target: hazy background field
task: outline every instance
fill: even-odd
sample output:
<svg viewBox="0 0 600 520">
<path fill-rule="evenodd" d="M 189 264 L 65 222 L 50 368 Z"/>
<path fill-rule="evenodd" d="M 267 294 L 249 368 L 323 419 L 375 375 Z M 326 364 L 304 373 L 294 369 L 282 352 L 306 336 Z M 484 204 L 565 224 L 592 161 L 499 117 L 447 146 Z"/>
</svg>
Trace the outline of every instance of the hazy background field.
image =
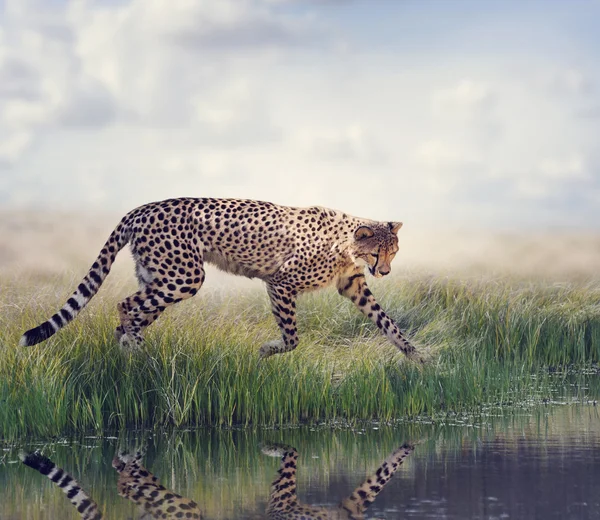
<svg viewBox="0 0 600 520">
<path fill-rule="evenodd" d="M 529 230 L 519 231 L 476 230 L 465 228 L 432 229 L 406 224 L 400 232 L 400 251 L 392 266 L 393 274 L 416 275 L 430 275 L 475 278 L 504 277 L 562 282 L 594 280 L 600 277 L 600 233 L 592 231 L 541 231 Z M 83 275 L 94 260 L 109 234 L 123 215 L 116 213 L 33 212 L 34 211 L 0 211 L 0 272 L 6 275 L 42 280 L 60 276 Z M 263 283 L 225 274 L 209 267 L 205 288 L 260 288 Z M 132 263 L 127 246 L 119 256 L 111 274 L 111 278 L 134 280 Z"/>
</svg>

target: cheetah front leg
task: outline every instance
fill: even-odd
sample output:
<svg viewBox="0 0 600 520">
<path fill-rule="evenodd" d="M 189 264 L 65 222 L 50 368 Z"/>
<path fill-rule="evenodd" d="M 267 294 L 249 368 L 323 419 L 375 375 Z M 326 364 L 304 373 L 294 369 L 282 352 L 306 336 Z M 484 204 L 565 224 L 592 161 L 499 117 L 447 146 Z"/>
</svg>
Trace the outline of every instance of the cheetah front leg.
<svg viewBox="0 0 600 520">
<path fill-rule="evenodd" d="M 296 324 L 296 294 L 285 287 L 268 284 L 267 289 L 271 302 L 272 312 L 281 331 L 282 335 L 282 339 L 270 341 L 261 346 L 259 353 L 261 360 L 272 355 L 288 352 L 296 348 L 299 342 Z"/>
<path fill-rule="evenodd" d="M 298 453 L 294 447 L 285 444 L 274 443 L 260 446 L 262 453 L 268 456 L 280 458 L 280 465 L 276 479 L 271 483 L 271 491 L 267 507 L 267 514 L 268 518 L 279 518 L 277 513 L 281 514 L 285 512 L 289 512 L 289 518 L 297 517 L 290 510 L 298 506 L 298 501 L 296 491 L 296 477 Z M 309 518 L 307 515 L 303 518 Z"/>
<path fill-rule="evenodd" d="M 371 505 L 405 460 L 414 450 L 414 445 L 408 444 L 404 444 L 383 461 L 380 467 L 352 492 L 352 494 L 341 502 L 339 508 L 348 513 L 350 518 L 363 518 L 363 514 L 367 508 Z"/>
<path fill-rule="evenodd" d="M 408 357 L 421 363 L 425 361 L 414 346 L 406 339 L 392 319 L 387 315 L 377 302 L 366 284 L 364 273 L 362 269 L 356 269 L 347 275 L 339 278 L 337 282 L 337 288 L 340 295 L 345 296 L 352 300 L 356 305 L 360 311 L 373 321 L 384 335 L 400 350 Z"/>
</svg>

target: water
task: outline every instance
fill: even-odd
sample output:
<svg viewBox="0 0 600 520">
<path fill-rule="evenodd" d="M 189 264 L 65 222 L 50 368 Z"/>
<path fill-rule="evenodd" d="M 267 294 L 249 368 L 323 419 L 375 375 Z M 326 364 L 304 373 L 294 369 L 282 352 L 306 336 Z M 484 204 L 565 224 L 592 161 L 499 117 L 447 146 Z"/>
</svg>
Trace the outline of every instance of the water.
<svg viewBox="0 0 600 520">
<path fill-rule="evenodd" d="M 481 417 L 458 417 L 443 424 L 412 423 L 393 427 L 373 424 L 361 429 L 337 428 L 313 428 L 217 431 L 213 430 L 183 431 L 162 434 L 130 432 L 118 438 L 85 437 L 54 442 L 7 446 L 0 458 L 0 517 L 4 520 L 70 519 L 79 517 L 65 496 L 45 477 L 20 463 L 17 456 L 19 448 L 39 449 L 74 476 L 98 503 L 106 519 L 137 518 L 135 505 L 117 494 L 117 474 L 110 464 L 119 444 L 133 449 L 143 444 L 148 448 L 143 462 L 167 487 L 195 500 L 202 508 L 205 518 L 222 519 L 264 519 L 271 483 L 276 475 L 279 459 L 264 456 L 259 447 L 260 442 L 278 442 L 295 446 L 300 454 L 297 478 L 299 499 L 306 503 L 333 507 L 379 466 L 386 457 L 406 441 L 418 442 L 416 448 L 366 513 L 366 518 L 529 519 L 600 519 L 600 406 L 580 404 L 551 406 L 508 413 L 493 410 Z"/>
</svg>

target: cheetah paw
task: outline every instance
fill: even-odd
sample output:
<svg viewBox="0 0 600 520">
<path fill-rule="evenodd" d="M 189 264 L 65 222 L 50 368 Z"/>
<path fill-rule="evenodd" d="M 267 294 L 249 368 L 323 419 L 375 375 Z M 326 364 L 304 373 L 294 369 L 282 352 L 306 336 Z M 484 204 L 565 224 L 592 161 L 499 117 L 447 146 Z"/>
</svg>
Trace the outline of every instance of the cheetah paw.
<svg viewBox="0 0 600 520">
<path fill-rule="evenodd" d="M 259 443 L 259 448 L 263 454 L 272 457 L 282 457 L 286 452 L 293 451 L 297 451 L 292 446 L 284 444 L 276 443 Z"/>
<path fill-rule="evenodd" d="M 419 348 L 418 350 L 414 350 L 406 354 L 407 358 L 415 363 L 420 367 L 427 364 L 432 358 L 432 353 L 430 349 L 424 348 Z"/>
<path fill-rule="evenodd" d="M 121 348 L 124 352 L 128 352 L 133 353 L 141 350 L 141 343 L 140 339 L 128 333 L 123 333 L 119 339 L 119 343 Z"/>
<path fill-rule="evenodd" d="M 121 340 L 121 339 L 125 333 L 122 327 L 123 326 L 119 326 L 115 329 L 114 334 L 115 339 L 119 344 Z"/>
<path fill-rule="evenodd" d="M 281 339 L 279 340 L 274 340 L 267 342 L 260 347 L 259 352 L 259 357 L 261 360 L 283 351 L 284 347 L 284 343 Z"/>
</svg>

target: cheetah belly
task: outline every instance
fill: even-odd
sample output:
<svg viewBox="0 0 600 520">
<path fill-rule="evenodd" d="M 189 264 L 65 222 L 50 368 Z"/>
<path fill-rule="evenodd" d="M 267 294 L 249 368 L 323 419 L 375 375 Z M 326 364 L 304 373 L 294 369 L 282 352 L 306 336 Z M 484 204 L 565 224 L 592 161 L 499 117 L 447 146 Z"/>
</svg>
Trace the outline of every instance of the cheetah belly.
<svg viewBox="0 0 600 520">
<path fill-rule="evenodd" d="M 264 278 L 269 275 L 269 273 L 255 267 L 251 267 L 227 257 L 217 252 L 211 251 L 206 251 L 203 256 L 207 262 L 214 265 L 219 269 L 226 272 L 236 275 L 244 276 L 250 278 Z"/>
</svg>

